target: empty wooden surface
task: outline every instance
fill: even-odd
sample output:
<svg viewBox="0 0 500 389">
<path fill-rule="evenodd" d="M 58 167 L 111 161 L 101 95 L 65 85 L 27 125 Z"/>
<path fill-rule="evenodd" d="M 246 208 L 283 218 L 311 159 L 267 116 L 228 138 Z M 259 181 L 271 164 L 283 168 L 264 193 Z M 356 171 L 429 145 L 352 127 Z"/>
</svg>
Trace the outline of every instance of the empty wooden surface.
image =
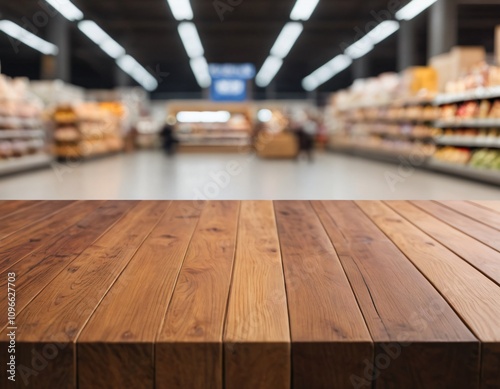
<svg viewBox="0 0 500 389">
<path fill-rule="evenodd" d="M 236 245 L 236 239 L 240 202 L 209 202 L 203 209 L 198 226 L 193 236 L 159 335 L 156 346 L 156 387 L 169 389 L 176 388 L 223 388 L 223 353 L 222 340 Z"/>
<path fill-rule="evenodd" d="M 500 258 L 497 243 L 500 202 L 270 202 L 140 202 L 136 201 L 30 202 L 0 202 L 0 287 L 6 291 L 8 273 L 16 273 L 16 382 L 7 381 L 6 369 L 0 369 L 0 388 L 245 388 L 500 389 Z M 0 297 L 0 364 L 7 366 L 7 293 Z"/>
<path fill-rule="evenodd" d="M 440 294 L 373 222 L 352 202 L 323 202 L 314 204 L 335 246 L 342 248 L 340 258 L 357 298 L 375 344 L 375 358 L 387 360 L 375 364 L 378 370 L 377 388 L 422 388 L 434 385 L 442 387 L 477 387 L 479 374 L 479 342 Z M 435 367 L 447 360 L 445 369 L 435 370 Z M 392 358 L 387 350 L 393 348 L 398 357 Z M 401 375 L 403 369 L 407 374 Z"/>
<path fill-rule="evenodd" d="M 281 389 L 289 388 L 291 375 L 290 364 L 291 357 L 287 302 L 280 251 L 280 246 L 272 201 L 262 202 L 251 201 L 242 203 L 238 229 L 237 247 L 227 315 L 224 340 L 225 346 L 225 388 L 243 388 Z"/>
<path fill-rule="evenodd" d="M 293 352 L 292 358 L 293 370 L 293 381 L 296 388 L 320 387 L 337 388 L 350 387 L 352 375 L 363 377 L 364 361 L 371 358 L 373 346 L 365 323 L 348 280 L 339 261 L 334 248 L 311 205 L 306 202 L 279 202 L 276 203 L 276 216 L 279 229 L 287 291 Z"/>
<path fill-rule="evenodd" d="M 428 236 L 381 202 L 357 202 L 360 207 L 388 236 L 398 247 L 429 280 L 464 320 L 475 335 L 483 342 L 488 344 L 500 342 L 500 289 L 494 282 L 475 270 L 468 263 L 435 240 Z M 493 370 L 498 370 L 500 354 L 483 349 L 483 360 L 484 372 L 482 389 L 494 387 L 486 384 L 491 378 Z M 500 388 L 500 373 L 494 385 Z"/>
</svg>

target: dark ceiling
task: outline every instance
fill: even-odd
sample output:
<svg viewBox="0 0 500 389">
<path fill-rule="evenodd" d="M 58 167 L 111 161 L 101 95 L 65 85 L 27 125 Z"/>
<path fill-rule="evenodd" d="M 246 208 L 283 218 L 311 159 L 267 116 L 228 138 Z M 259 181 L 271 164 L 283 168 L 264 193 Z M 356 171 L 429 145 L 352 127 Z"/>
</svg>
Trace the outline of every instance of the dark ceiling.
<svg viewBox="0 0 500 389">
<path fill-rule="evenodd" d="M 199 93 L 199 88 L 189 66 L 188 58 L 177 32 L 178 23 L 173 17 L 165 0 L 72 0 L 88 18 L 93 19 L 143 65 L 169 73 L 155 93 L 157 97 L 178 94 Z M 202 40 L 208 62 L 253 62 L 259 69 L 288 18 L 296 0 L 244 0 L 230 12 L 225 12 L 223 22 L 215 9 L 213 0 L 191 0 L 196 24 Z M 277 93 L 304 93 L 300 83 L 303 78 L 339 53 L 342 42 L 353 42 L 356 27 L 362 27 L 374 19 L 372 12 L 384 11 L 391 0 L 321 0 L 311 19 L 305 23 L 304 32 L 286 59 L 282 69 L 276 78 L 274 88 Z M 103 53 L 72 24 L 70 29 L 72 49 L 72 83 L 92 88 L 114 87 L 114 62 Z M 459 0 L 466 3 L 459 6 L 459 45 L 485 45 L 489 51 L 493 51 L 493 30 L 495 25 L 500 24 L 500 0 Z M 24 45 L 16 55 L 6 35 L 0 33 L 0 56 L 3 72 L 13 76 L 26 76 L 37 79 L 40 73 L 40 54 Z M 43 8 L 40 4 L 43 0 L 0 0 L 0 12 L 3 18 L 10 19 L 22 25 L 27 21 L 33 21 Z M 396 69 L 396 37 L 391 37 L 369 55 L 371 76 Z M 427 16 L 422 14 L 418 21 L 419 62 L 425 63 L 427 47 Z M 351 71 L 346 71 L 321 87 L 321 91 L 329 91 L 348 86 L 352 81 Z M 46 33 L 43 25 L 38 32 L 41 37 Z"/>
</svg>

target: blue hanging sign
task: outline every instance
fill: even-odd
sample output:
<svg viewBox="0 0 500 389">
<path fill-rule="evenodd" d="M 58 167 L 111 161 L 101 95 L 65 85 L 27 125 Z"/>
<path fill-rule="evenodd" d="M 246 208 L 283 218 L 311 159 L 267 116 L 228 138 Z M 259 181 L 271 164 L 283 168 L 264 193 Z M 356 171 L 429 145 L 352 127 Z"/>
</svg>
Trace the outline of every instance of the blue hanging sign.
<svg viewBox="0 0 500 389">
<path fill-rule="evenodd" d="M 254 78 L 256 73 L 255 66 L 252 64 L 211 64 L 209 68 L 212 79 L 211 92 L 211 99 L 214 101 L 221 101 L 236 102 L 245 101 L 247 98 L 247 81 Z"/>
</svg>

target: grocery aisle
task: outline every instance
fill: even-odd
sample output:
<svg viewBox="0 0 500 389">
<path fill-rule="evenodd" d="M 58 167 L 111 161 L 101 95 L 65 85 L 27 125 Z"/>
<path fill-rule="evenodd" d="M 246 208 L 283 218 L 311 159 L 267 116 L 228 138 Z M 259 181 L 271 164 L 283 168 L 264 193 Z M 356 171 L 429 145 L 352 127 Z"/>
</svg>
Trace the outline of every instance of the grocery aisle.
<svg viewBox="0 0 500 389">
<path fill-rule="evenodd" d="M 182 154 L 169 158 L 158 152 L 147 151 L 128 155 L 122 155 L 70 165 L 53 164 L 52 168 L 0 178 L 0 199 L 214 199 L 371 199 L 500 199 L 500 188 L 428 171 L 336 154 L 317 154 L 315 162 L 311 164 L 304 160 L 296 161 L 262 160 L 251 154 Z"/>
</svg>

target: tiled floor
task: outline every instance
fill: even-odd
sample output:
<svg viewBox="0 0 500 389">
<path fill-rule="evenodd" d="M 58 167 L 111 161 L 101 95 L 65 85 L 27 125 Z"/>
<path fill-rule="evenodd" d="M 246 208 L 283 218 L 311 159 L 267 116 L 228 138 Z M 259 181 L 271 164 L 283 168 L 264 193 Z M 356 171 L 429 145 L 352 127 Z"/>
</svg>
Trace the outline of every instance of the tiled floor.
<svg viewBox="0 0 500 389">
<path fill-rule="evenodd" d="M 485 199 L 500 200 L 500 188 L 442 174 L 336 154 L 318 154 L 314 163 L 310 163 L 305 160 L 295 161 L 278 161 L 262 160 L 251 154 L 183 154 L 170 158 L 157 151 L 146 151 L 128 155 L 121 155 L 74 164 L 54 164 L 52 168 L 0 178 L 0 199 L 214 199 L 310 199 Z"/>
</svg>

